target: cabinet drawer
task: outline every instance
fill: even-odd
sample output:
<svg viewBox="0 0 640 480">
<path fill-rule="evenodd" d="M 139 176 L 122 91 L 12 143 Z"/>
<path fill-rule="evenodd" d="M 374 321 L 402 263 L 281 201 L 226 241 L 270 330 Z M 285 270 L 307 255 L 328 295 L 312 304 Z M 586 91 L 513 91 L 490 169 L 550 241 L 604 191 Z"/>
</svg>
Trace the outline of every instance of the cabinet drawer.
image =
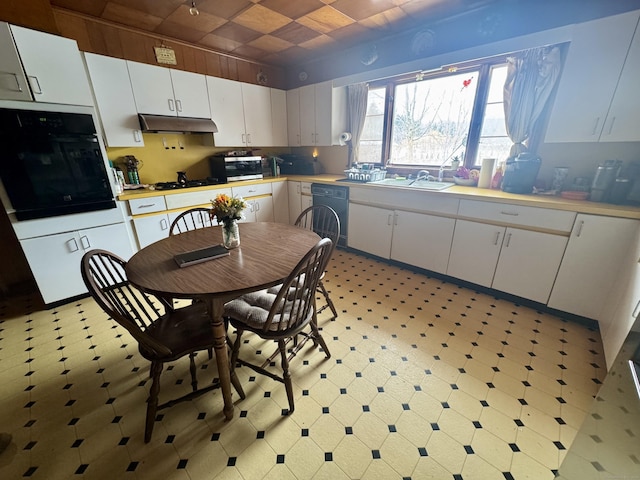
<svg viewBox="0 0 640 480">
<path fill-rule="evenodd" d="M 350 200 L 354 202 L 360 202 L 369 204 L 382 206 L 386 208 L 404 209 L 417 212 L 450 215 L 454 215 L 457 213 L 459 200 L 453 197 L 432 192 L 412 191 L 405 189 L 377 188 L 364 188 L 350 187 Z"/>
<path fill-rule="evenodd" d="M 129 207 L 131 215 L 136 215 L 155 212 L 163 211 L 167 209 L 164 196 L 158 196 L 156 197 L 150 197 L 135 199 L 128 200 Z"/>
<path fill-rule="evenodd" d="M 232 187 L 233 196 L 236 197 L 248 198 L 257 196 L 266 195 L 270 195 L 272 192 L 271 183 L 264 183 L 262 184 L 258 184 L 234 187 Z"/>
<path fill-rule="evenodd" d="M 461 200 L 458 215 L 471 219 L 485 220 L 502 224 L 526 226 L 565 232 L 570 232 L 576 216 L 575 212 L 571 212 L 508 204 L 485 202 L 479 201 Z"/>
<path fill-rule="evenodd" d="M 210 204 L 213 199 L 219 194 L 231 195 L 231 188 L 223 188 L 221 189 L 212 189 L 200 191 L 167 195 L 166 197 L 166 204 L 168 209 L 172 209 L 190 207 L 206 204 Z"/>
<path fill-rule="evenodd" d="M 311 183 L 309 182 L 301 182 L 301 194 L 304 195 L 311 195 Z"/>
</svg>

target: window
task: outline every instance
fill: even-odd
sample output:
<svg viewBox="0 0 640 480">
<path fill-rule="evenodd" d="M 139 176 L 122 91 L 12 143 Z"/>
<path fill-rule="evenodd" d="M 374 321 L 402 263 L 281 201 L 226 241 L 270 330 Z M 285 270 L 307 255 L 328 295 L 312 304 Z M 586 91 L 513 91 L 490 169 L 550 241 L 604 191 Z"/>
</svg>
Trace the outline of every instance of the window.
<svg viewBox="0 0 640 480">
<path fill-rule="evenodd" d="M 455 158 L 468 167 L 479 167 L 483 158 L 495 158 L 506 161 L 512 143 L 507 135 L 504 123 L 502 91 L 507 72 L 505 61 L 502 57 L 473 65 L 461 65 L 449 68 L 444 72 L 415 75 L 372 83 L 369 88 L 367 112 L 359 146 L 359 162 L 385 164 L 389 169 L 408 170 L 441 166 L 450 167 Z"/>
</svg>

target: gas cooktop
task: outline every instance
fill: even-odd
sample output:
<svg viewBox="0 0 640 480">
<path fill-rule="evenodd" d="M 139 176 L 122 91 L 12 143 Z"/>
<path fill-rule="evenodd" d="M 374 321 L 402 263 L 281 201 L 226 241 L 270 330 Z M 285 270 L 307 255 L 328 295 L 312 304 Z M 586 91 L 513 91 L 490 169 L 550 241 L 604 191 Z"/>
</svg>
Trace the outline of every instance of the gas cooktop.
<svg viewBox="0 0 640 480">
<path fill-rule="evenodd" d="M 185 182 L 169 181 L 171 182 L 159 182 L 154 185 L 156 190 L 169 190 L 189 188 L 197 187 L 201 186 L 214 185 L 220 184 L 217 178 L 211 177 L 207 177 L 206 179 L 192 180 L 188 180 Z"/>
</svg>

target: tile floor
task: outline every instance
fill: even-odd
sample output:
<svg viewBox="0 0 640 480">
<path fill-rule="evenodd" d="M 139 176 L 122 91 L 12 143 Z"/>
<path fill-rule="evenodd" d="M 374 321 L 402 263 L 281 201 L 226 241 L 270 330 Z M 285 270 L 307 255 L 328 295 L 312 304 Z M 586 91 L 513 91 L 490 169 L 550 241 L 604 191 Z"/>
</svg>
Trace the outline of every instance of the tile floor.
<svg viewBox="0 0 640 480">
<path fill-rule="evenodd" d="M 329 267 L 325 282 L 341 314 L 332 322 L 326 309 L 319 320 L 333 357 L 325 361 L 323 353 L 306 347 L 293 362 L 296 410 L 291 417 L 281 415 L 287 404 L 283 385 L 242 368 L 238 370 L 248 398 L 236 404 L 236 414 L 231 422 L 224 422 L 219 390 L 160 412 L 151 442 L 145 445 L 142 440 L 149 365 L 138 353 L 134 340 L 88 299 L 43 311 L 28 297 L 0 307 L 0 431 L 12 432 L 14 442 L 0 457 L 0 478 L 65 479 L 69 478 L 260 479 L 551 479 L 569 447 L 606 372 L 598 332 L 533 309 L 338 249 Z M 188 360 L 184 359 L 165 370 L 160 399 L 189 390 Z M 215 374 L 215 364 L 204 354 L 198 355 L 200 381 Z M 250 357 L 269 347 L 253 337 L 241 350 Z"/>
</svg>

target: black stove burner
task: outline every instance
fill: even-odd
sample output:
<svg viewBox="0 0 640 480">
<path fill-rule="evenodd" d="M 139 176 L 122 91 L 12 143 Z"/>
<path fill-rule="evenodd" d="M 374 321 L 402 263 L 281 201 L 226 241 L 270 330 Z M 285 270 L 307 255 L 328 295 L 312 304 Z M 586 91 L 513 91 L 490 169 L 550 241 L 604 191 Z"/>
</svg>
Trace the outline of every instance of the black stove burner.
<svg viewBox="0 0 640 480">
<path fill-rule="evenodd" d="M 212 177 L 208 177 L 205 179 L 193 180 L 189 180 L 185 183 L 181 183 L 173 181 L 171 182 L 160 182 L 155 184 L 155 190 L 168 190 L 188 188 L 210 185 L 215 185 L 220 183 L 217 178 Z"/>
</svg>

